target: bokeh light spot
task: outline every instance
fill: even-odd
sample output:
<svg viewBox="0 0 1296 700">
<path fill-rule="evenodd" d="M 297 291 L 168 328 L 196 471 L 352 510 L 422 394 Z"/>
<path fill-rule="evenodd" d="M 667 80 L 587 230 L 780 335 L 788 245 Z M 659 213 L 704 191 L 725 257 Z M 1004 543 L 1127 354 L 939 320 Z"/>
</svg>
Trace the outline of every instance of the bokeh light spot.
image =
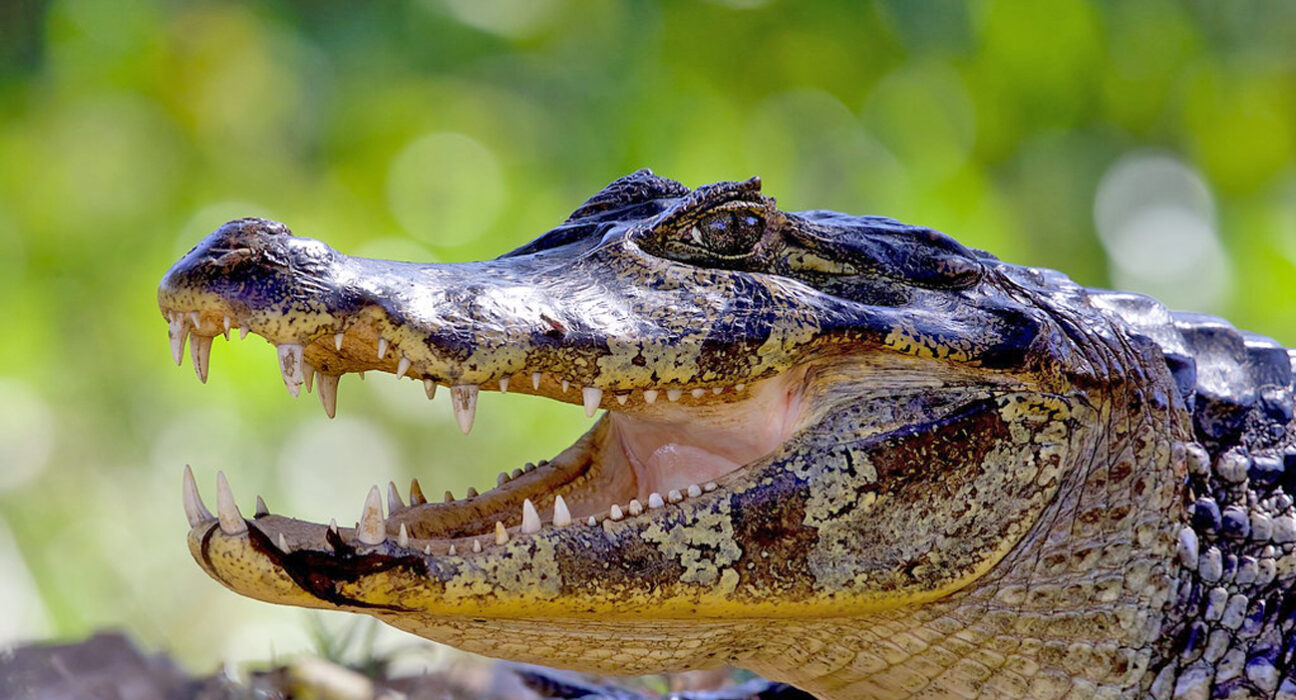
<svg viewBox="0 0 1296 700">
<path fill-rule="evenodd" d="M 495 223 L 505 198 L 504 185 L 497 160 L 492 151 L 477 141 L 463 134 L 444 132 L 425 135 L 410 143 L 397 154 L 390 165 L 388 179 L 388 197 L 393 214 L 409 233 L 434 246 L 455 246 L 473 241 Z"/>
<path fill-rule="evenodd" d="M 305 421 L 296 428 L 284 444 L 277 469 L 288 501 L 283 511 L 299 518 L 326 523 L 331 517 L 346 525 L 358 519 L 369 486 L 400 476 L 396 445 L 388 433 L 373 423 L 360 418 L 340 416 L 334 421 L 322 418 Z"/>
<path fill-rule="evenodd" d="M 14 378 L 0 377 L 0 493 L 23 486 L 42 472 L 47 466 L 55 435 L 53 413 L 47 402 L 24 382 Z"/>
</svg>

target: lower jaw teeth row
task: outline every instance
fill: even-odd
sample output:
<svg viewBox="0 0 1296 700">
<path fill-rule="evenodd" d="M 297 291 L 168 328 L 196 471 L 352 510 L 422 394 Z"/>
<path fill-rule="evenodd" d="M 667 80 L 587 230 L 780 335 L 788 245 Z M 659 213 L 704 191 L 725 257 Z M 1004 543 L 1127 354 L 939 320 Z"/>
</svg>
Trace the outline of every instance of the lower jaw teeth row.
<svg viewBox="0 0 1296 700">
<path fill-rule="evenodd" d="M 340 376 L 319 373 L 303 359 L 304 345 L 293 343 L 276 344 L 282 378 L 292 397 L 298 397 L 303 386 L 310 392 L 316 375 L 319 379 L 319 396 L 328 417 L 333 418 L 336 413 L 337 390 Z M 181 364 L 185 340 L 189 338 L 192 361 L 198 377 L 205 384 L 208 374 L 212 336 L 196 333 L 202 322 L 197 312 L 172 312 L 169 316 L 169 334 L 173 358 L 177 364 Z M 479 385 L 460 385 L 450 387 L 452 408 L 458 425 L 465 434 L 470 432 L 474 420 Z M 686 389 L 639 389 L 644 404 L 654 404 L 663 392 L 669 402 L 679 401 L 686 393 L 697 400 L 709 394 L 718 395 L 727 391 L 742 392 L 747 387 L 744 382 L 728 387 L 718 387 Z M 581 393 L 586 416 L 593 417 L 602 405 L 605 390 L 591 386 L 582 386 L 562 378 L 560 383 L 564 394 L 574 387 Z M 408 357 L 400 356 L 396 373 L 397 378 L 406 376 L 412 364 Z M 435 397 L 437 385 L 434 380 L 426 377 L 423 381 L 428 399 Z M 379 338 L 377 358 L 383 359 L 389 350 L 388 340 Z M 613 395 L 619 405 L 626 405 L 634 392 L 618 392 Z M 538 390 L 543 379 L 542 372 L 532 372 L 530 376 L 532 387 Z M 333 344 L 340 352 L 345 333 L 336 333 Z M 508 391 L 509 377 L 498 379 L 499 391 Z M 227 340 L 232 320 L 226 315 L 222 322 Z M 247 327 L 240 329 L 240 337 L 247 337 Z"/>
</svg>

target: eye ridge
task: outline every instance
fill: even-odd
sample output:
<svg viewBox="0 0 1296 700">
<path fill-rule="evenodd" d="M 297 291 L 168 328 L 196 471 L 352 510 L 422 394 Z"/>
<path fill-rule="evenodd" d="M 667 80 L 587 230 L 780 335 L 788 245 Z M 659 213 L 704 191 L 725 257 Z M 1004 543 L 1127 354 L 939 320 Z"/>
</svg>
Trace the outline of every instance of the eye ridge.
<svg viewBox="0 0 1296 700">
<path fill-rule="evenodd" d="M 767 222 L 759 213 L 748 208 L 744 207 L 709 212 L 698 219 L 688 230 L 689 243 L 701 248 L 712 254 L 722 258 L 740 258 L 751 254 L 763 238 L 766 230 Z"/>
</svg>

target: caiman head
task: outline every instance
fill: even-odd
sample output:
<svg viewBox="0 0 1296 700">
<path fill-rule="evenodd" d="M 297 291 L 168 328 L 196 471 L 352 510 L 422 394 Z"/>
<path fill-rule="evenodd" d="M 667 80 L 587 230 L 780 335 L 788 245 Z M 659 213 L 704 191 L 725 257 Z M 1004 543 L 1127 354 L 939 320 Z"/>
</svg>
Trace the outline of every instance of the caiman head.
<svg viewBox="0 0 1296 700">
<path fill-rule="evenodd" d="M 1103 333 L 1075 327 L 1022 268 L 1007 266 L 929 229 L 826 211 L 781 212 L 756 179 L 689 188 L 642 170 L 609 184 L 556 228 L 499 259 L 461 264 L 417 264 L 350 257 L 265 219 L 232 220 L 204 239 L 165 275 L 158 294 L 177 362 L 188 337 L 196 369 L 204 380 L 212 337 L 239 327 L 277 345 L 284 380 L 293 395 L 312 382 L 331 417 L 342 374 L 381 370 L 423 382 L 429 395 L 446 386 L 460 427 L 469 432 L 479 391 L 537 394 L 601 418 L 558 456 L 516 470 L 506 464 L 496 489 L 445 502 L 427 502 L 416 483 L 405 500 L 391 488 L 386 513 L 375 486 L 355 528 L 301 521 L 263 512 L 244 520 L 221 478 L 216 517 L 207 512 L 187 470 L 184 487 L 191 554 L 212 577 L 241 594 L 272 602 L 364 612 L 408 631 L 486 655 L 619 675 L 734 663 L 779 674 L 779 657 L 796 644 L 770 631 L 878 619 L 938 602 L 1000 576 L 1025 538 L 1047 538 L 1043 523 L 1061 485 L 1077 478 L 1074 455 L 1087 450 L 1111 380 L 1102 354 L 1076 340 Z"/>
</svg>

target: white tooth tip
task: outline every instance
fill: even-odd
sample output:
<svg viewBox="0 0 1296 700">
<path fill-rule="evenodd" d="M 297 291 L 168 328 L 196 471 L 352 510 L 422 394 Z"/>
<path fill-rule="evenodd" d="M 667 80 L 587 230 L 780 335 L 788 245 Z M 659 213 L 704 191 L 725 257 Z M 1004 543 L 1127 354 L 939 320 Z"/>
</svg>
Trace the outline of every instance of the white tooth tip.
<svg viewBox="0 0 1296 700">
<path fill-rule="evenodd" d="M 708 482 L 703 486 L 703 490 L 708 493 L 716 490 L 719 486 L 714 482 Z"/>
<path fill-rule="evenodd" d="M 223 332 L 226 340 L 229 341 L 229 333 L 231 329 L 232 325 L 232 319 L 228 316 L 224 316 L 223 321 Z"/>
<path fill-rule="evenodd" d="M 570 381 L 564 378 L 561 382 L 561 389 L 564 394 L 570 389 Z"/>
<path fill-rule="evenodd" d="M 425 389 L 425 394 L 429 400 L 434 399 L 437 391 L 437 385 L 435 381 L 429 378 L 425 378 L 423 382 Z"/>
<path fill-rule="evenodd" d="M 469 434 L 473 425 L 479 388 L 475 385 L 462 385 L 451 388 L 452 405 L 456 421 L 464 434 Z"/>
<path fill-rule="evenodd" d="M 335 518 L 331 518 L 329 523 L 328 530 L 336 534 L 338 533 L 339 529 Z"/>
<path fill-rule="evenodd" d="M 677 389 L 667 390 L 667 397 L 671 402 L 677 401 L 681 398 L 682 394 L 682 390 Z"/>
<path fill-rule="evenodd" d="M 652 404 L 657 400 L 659 393 L 657 390 L 646 390 L 642 393 L 644 394 L 644 399 L 647 404 Z"/>
<path fill-rule="evenodd" d="M 197 488 L 191 467 L 186 464 L 182 480 L 182 488 L 183 502 L 186 516 L 191 528 L 211 521 L 215 518 L 202 501 L 200 493 Z"/>
<path fill-rule="evenodd" d="M 500 393 L 507 393 L 509 384 L 509 377 L 505 377 L 500 379 L 498 383 Z"/>
<path fill-rule="evenodd" d="M 570 525 L 572 521 L 570 512 L 561 495 L 555 496 L 554 508 L 553 525 L 560 527 L 564 527 Z"/>
<path fill-rule="evenodd" d="M 256 498 L 255 511 L 256 516 L 270 515 L 270 512 L 262 496 L 258 495 Z"/>
<path fill-rule="evenodd" d="M 398 363 L 396 375 L 397 379 L 404 377 L 411 365 L 410 360 L 402 355 Z"/>
<path fill-rule="evenodd" d="M 734 386 L 735 391 L 738 392 L 745 390 L 747 384 L 743 383 L 739 383 Z"/>
<path fill-rule="evenodd" d="M 389 481 L 388 492 L 388 512 L 393 513 L 404 508 L 405 505 L 394 482 Z"/>
<path fill-rule="evenodd" d="M 522 517 L 521 532 L 524 534 L 532 534 L 540 531 L 541 523 L 538 513 L 532 502 L 528 499 L 523 501 L 522 510 Z"/>
<path fill-rule="evenodd" d="M 627 513 L 632 516 L 639 516 L 643 511 L 643 506 L 637 499 L 633 499 L 628 503 Z"/>
<path fill-rule="evenodd" d="M 619 505 L 613 504 L 610 509 L 609 516 L 613 521 L 619 521 L 623 519 L 624 515 Z"/>
<path fill-rule="evenodd" d="M 334 343 L 336 351 L 340 352 L 342 348 L 345 336 L 343 332 L 339 332 L 334 335 Z"/>
<path fill-rule="evenodd" d="M 303 363 L 304 379 L 304 385 L 308 394 L 312 391 L 314 380 L 317 373 L 315 367 L 308 363 Z"/>
<path fill-rule="evenodd" d="M 250 328 L 246 326 L 242 326 L 239 331 L 241 340 L 245 339 L 250 332 Z"/>
<path fill-rule="evenodd" d="M 201 319 L 199 314 L 197 311 L 189 312 L 189 316 L 193 326 L 196 330 L 201 324 Z"/>
<path fill-rule="evenodd" d="M 625 405 L 629 398 L 629 394 L 619 394 L 615 396 L 619 405 Z"/>
<path fill-rule="evenodd" d="M 667 495 L 667 500 L 672 503 L 677 503 L 683 500 L 683 496 L 679 490 L 670 490 Z"/>
<path fill-rule="evenodd" d="M 177 366 L 181 365 L 183 361 L 183 353 L 185 341 L 189 334 L 189 330 L 183 321 L 183 317 L 178 314 L 172 316 L 169 326 L 169 336 L 171 353 L 174 361 Z"/>
<path fill-rule="evenodd" d="M 384 358 L 389 346 L 389 341 L 385 338 L 381 337 L 378 339 L 377 350 L 377 356 L 379 360 Z"/>
<path fill-rule="evenodd" d="M 444 502 L 448 503 L 452 503 L 456 500 L 451 490 L 446 490 L 444 494 Z"/>
<path fill-rule="evenodd" d="M 380 491 L 376 485 L 371 488 L 366 498 L 358 528 L 357 537 L 361 543 L 373 545 L 381 544 L 386 538 L 385 522 L 382 511 L 382 501 Z"/>
<path fill-rule="evenodd" d="M 583 387 L 582 393 L 584 408 L 587 417 L 593 417 L 601 405 L 603 390 L 596 387 Z"/>
<path fill-rule="evenodd" d="M 303 356 L 303 346 L 299 344 L 285 343 L 277 346 L 277 350 L 282 378 L 291 395 L 295 398 L 299 396 L 301 386 L 304 381 Z"/>
<path fill-rule="evenodd" d="M 478 496 L 478 492 L 475 488 L 470 486 L 466 489 L 466 493 L 465 498 L 474 498 Z"/>
<path fill-rule="evenodd" d="M 664 501 L 660 493 L 654 492 L 650 494 L 648 501 L 648 507 L 654 509 L 664 507 Z"/>
<path fill-rule="evenodd" d="M 534 390 L 538 390 L 541 382 L 542 376 L 541 372 L 535 372 L 531 374 L 531 382 Z"/>
<path fill-rule="evenodd" d="M 288 547 L 286 540 L 282 532 L 277 535 L 277 541 L 279 549 L 283 552 L 287 552 L 289 548 Z"/>
<path fill-rule="evenodd" d="M 699 496 L 702 494 L 702 490 L 698 485 L 694 484 L 689 486 L 687 490 L 687 494 L 690 498 L 694 498 Z"/>
<path fill-rule="evenodd" d="M 401 523 L 398 535 L 398 545 L 403 548 L 409 548 L 409 535 L 405 523 Z"/>
<path fill-rule="evenodd" d="M 457 549 L 455 544 L 450 544 L 448 551 L 448 556 L 457 556 Z M 431 548 L 430 544 L 425 547 L 424 553 L 427 555 L 431 555 Z"/>
<path fill-rule="evenodd" d="M 206 383 L 208 377 L 209 361 L 213 337 L 191 334 L 190 339 L 191 358 L 196 374 L 202 383 Z"/>
<path fill-rule="evenodd" d="M 691 390 L 691 394 L 693 398 L 700 398 L 706 394 L 705 390 L 700 388 Z"/>
<path fill-rule="evenodd" d="M 494 537 L 496 545 L 504 545 L 509 541 L 509 537 L 507 531 L 502 522 L 497 521 L 495 525 Z"/>
<path fill-rule="evenodd" d="M 597 526 L 597 520 L 595 516 L 592 515 L 587 518 L 587 524 L 590 526 Z"/>
<path fill-rule="evenodd" d="M 715 395 L 718 395 L 722 393 L 724 388 L 720 387 L 713 387 L 711 392 Z"/>
<path fill-rule="evenodd" d="M 217 496 L 218 514 L 221 530 L 228 535 L 235 535 L 247 532 L 247 526 L 236 505 L 235 500 L 227 480 L 222 471 L 217 473 Z"/>
<path fill-rule="evenodd" d="M 479 553 L 482 551 L 482 547 L 480 541 L 473 539 L 472 550 L 475 553 Z"/>
<path fill-rule="evenodd" d="M 340 379 L 340 375 L 330 375 L 322 373 L 318 375 L 318 385 L 319 389 L 318 394 L 322 405 L 327 416 L 331 419 L 335 417 L 336 411 L 337 392 Z"/>
</svg>

